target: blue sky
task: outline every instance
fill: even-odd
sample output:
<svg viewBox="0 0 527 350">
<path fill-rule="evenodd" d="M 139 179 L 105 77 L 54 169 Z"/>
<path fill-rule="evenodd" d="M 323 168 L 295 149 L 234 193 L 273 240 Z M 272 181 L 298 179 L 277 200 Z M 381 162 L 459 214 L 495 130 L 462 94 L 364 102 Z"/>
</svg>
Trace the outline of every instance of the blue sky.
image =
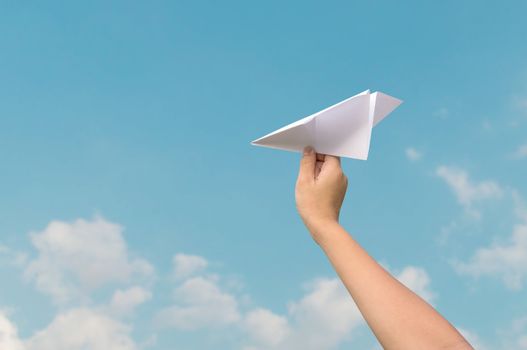
<svg viewBox="0 0 527 350">
<path fill-rule="evenodd" d="M 0 347 L 10 350 L 91 349 L 373 349 L 376 343 L 295 212 L 293 189 L 300 155 L 249 146 L 251 140 L 366 89 L 381 90 L 406 102 L 374 130 L 369 161 L 343 160 L 350 185 L 341 216 L 342 223 L 369 252 L 409 286 L 421 294 L 482 349 L 527 348 L 527 184 L 527 85 L 526 2 L 485 3 L 473 1 L 343 2 L 169 2 L 26 2 L 0 1 L 0 255 Z"/>
</svg>

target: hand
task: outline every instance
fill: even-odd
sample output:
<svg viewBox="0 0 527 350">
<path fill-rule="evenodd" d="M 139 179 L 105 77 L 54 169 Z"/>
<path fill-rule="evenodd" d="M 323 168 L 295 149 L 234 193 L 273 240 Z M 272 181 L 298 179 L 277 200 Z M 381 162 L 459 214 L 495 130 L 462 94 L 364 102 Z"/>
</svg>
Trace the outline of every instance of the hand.
<svg viewBox="0 0 527 350">
<path fill-rule="evenodd" d="M 338 157 L 321 154 L 316 154 L 312 147 L 306 147 L 300 164 L 300 168 L 295 190 L 296 204 L 300 215 L 306 226 L 317 243 L 320 235 L 321 230 L 324 226 L 338 223 L 340 209 L 345 196 L 348 181 L 340 166 L 340 160 Z"/>
</svg>

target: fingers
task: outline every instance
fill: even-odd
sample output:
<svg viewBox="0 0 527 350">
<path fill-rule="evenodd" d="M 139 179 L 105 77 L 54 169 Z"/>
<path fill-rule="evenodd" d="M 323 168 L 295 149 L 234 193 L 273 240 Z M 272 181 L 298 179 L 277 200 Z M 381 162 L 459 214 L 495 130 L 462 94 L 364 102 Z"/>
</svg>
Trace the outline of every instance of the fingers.
<svg viewBox="0 0 527 350">
<path fill-rule="evenodd" d="M 312 181 L 315 179 L 316 155 L 315 150 L 311 147 L 306 147 L 304 150 L 302 160 L 301 158 L 298 180 L 301 181 Z"/>
<path fill-rule="evenodd" d="M 321 171 L 324 163 L 320 161 L 318 161 L 316 162 L 315 171 L 315 179 L 317 178 Z"/>
<path fill-rule="evenodd" d="M 325 158 L 323 165 L 320 172 L 321 175 L 327 174 L 341 172 L 342 170 L 341 171 L 340 157 L 333 156 L 329 155 L 326 155 Z"/>
<path fill-rule="evenodd" d="M 333 167 L 340 167 L 340 157 L 328 155 L 326 155 L 325 159 L 325 163 Z"/>
<path fill-rule="evenodd" d="M 302 160 L 301 158 L 298 180 L 301 181 L 313 181 L 322 173 L 331 173 L 341 171 L 340 162 L 340 157 L 316 153 L 312 147 L 306 147 L 304 150 Z"/>
<path fill-rule="evenodd" d="M 316 156 L 315 175 L 315 179 L 317 178 L 320 173 L 321 170 L 324 163 L 325 158 L 325 154 L 323 154 L 317 153 Z"/>
</svg>

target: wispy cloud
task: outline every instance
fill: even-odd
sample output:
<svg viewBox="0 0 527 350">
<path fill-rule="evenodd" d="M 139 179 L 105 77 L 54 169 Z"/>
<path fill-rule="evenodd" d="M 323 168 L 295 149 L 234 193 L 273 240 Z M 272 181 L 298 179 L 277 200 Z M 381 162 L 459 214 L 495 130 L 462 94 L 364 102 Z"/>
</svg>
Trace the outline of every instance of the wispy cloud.
<svg viewBox="0 0 527 350">
<path fill-rule="evenodd" d="M 517 128 L 524 124 L 525 120 L 525 116 L 527 116 L 527 96 L 524 94 L 517 94 L 512 96 L 510 105 L 512 112 L 512 118 L 508 123 L 510 127 Z"/>
<path fill-rule="evenodd" d="M 493 127 L 492 123 L 488 120 L 484 120 L 481 124 L 482 129 L 485 131 L 490 131 L 494 128 Z"/>
<path fill-rule="evenodd" d="M 527 158 L 527 144 L 522 144 L 524 145 L 520 145 L 514 152 L 513 151 L 512 158 L 516 159 L 520 159 Z"/>
<path fill-rule="evenodd" d="M 468 262 L 459 262 L 454 264 L 455 269 L 458 273 L 475 277 L 479 277 L 485 275 L 498 277 L 503 280 L 506 286 L 513 290 L 518 290 L 522 289 L 524 281 L 527 276 L 527 225 L 517 225 L 514 229 L 508 243 L 502 244 L 494 244 L 488 247 L 478 249 Z"/>
<path fill-rule="evenodd" d="M 510 349 L 527 350 L 527 316 L 522 316 L 515 319 L 503 329 L 498 330 L 498 336 L 501 341 L 500 349 L 506 350 Z"/>
<path fill-rule="evenodd" d="M 465 209 L 466 213 L 473 217 L 479 218 L 481 214 L 474 206 L 475 203 L 480 201 L 501 198 L 503 194 L 503 190 L 497 182 L 489 180 L 475 182 L 471 180 L 467 171 L 459 168 L 447 166 L 439 166 L 436 170 L 436 175 L 445 181 L 446 183 L 454 193 L 459 203 Z"/>
<path fill-rule="evenodd" d="M 527 96 L 517 94 L 519 95 L 514 95 L 512 98 L 513 107 L 523 112 L 527 112 Z"/>
<path fill-rule="evenodd" d="M 421 152 L 416 149 L 412 147 L 409 147 L 405 149 L 405 154 L 408 160 L 413 161 L 417 161 L 421 159 L 423 155 L 422 152 Z"/>
<path fill-rule="evenodd" d="M 474 349 L 481 350 L 487 350 L 488 348 L 482 341 L 478 334 L 474 332 L 467 329 L 461 328 L 457 328 L 458 330 L 463 336 L 471 345 Z"/>
<path fill-rule="evenodd" d="M 498 278 L 502 280 L 507 288 L 514 290 L 518 290 L 522 289 L 527 275 L 527 212 L 521 198 L 515 193 L 515 210 L 520 223 L 515 225 L 509 238 L 507 243 L 494 243 L 487 247 L 478 248 L 473 256 L 466 262 L 461 262 L 457 261 L 453 262 L 454 269 L 461 275 L 467 275 L 476 278 L 483 276 L 488 276 Z"/>
</svg>

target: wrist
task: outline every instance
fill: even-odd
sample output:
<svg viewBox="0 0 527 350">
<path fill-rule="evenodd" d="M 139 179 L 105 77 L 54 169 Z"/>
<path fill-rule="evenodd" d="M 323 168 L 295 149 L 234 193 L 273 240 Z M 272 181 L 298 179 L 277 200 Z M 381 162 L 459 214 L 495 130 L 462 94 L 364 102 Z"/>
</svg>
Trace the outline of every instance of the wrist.
<svg viewBox="0 0 527 350">
<path fill-rule="evenodd" d="M 326 219 L 307 220 L 303 220 L 312 237 L 315 242 L 320 245 L 326 238 L 334 233 L 336 229 L 342 228 L 341 227 L 337 219 L 324 218 Z"/>
</svg>

